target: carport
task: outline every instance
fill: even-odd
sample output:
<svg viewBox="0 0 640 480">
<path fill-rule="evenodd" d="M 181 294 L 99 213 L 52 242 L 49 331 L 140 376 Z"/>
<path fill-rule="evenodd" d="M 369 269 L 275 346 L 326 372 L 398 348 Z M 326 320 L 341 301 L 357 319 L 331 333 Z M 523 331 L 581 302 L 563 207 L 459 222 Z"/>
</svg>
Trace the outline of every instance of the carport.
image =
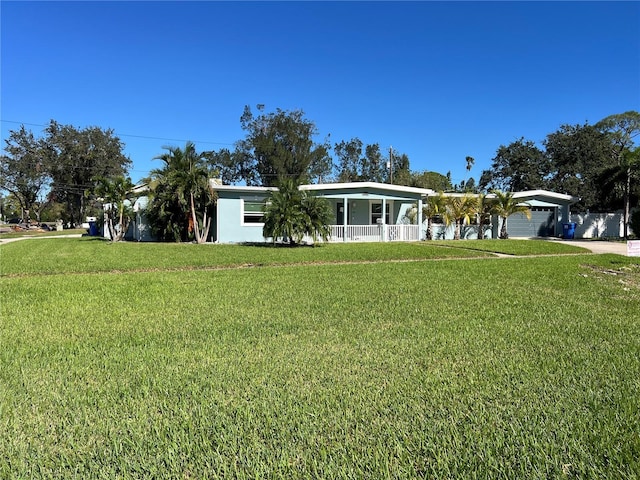
<svg viewBox="0 0 640 480">
<path fill-rule="evenodd" d="M 558 237 L 563 233 L 562 223 L 570 220 L 570 205 L 577 202 L 579 198 L 568 195 L 542 190 L 515 192 L 513 197 L 523 204 L 530 206 L 531 218 L 527 219 L 523 214 L 515 214 L 509 217 L 507 223 L 507 232 L 510 237 Z M 497 238 L 501 223 L 500 218 L 494 218 L 494 238 Z"/>
</svg>

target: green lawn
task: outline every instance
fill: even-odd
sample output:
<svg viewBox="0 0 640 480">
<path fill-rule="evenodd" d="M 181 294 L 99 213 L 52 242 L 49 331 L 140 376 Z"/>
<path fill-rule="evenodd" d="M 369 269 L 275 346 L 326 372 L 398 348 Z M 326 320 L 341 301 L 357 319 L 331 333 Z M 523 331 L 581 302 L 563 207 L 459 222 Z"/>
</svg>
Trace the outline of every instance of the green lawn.
<svg viewBox="0 0 640 480">
<path fill-rule="evenodd" d="M 640 266 L 637 260 L 614 255 L 581 255 L 522 258 L 486 258 L 440 261 L 434 259 L 464 256 L 472 242 L 441 246 L 426 243 L 398 246 L 395 255 L 388 246 L 367 245 L 290 249 L 226 246 L 111 244 L 97 241 L 57 239 L 24 241 L 0 246 L 2 266 L 0 316 L 0 478 L 637 478 L 640 467 Z M 533 242 L 530 252 L 544 253 L 547 242 Z M 208 267 L 249 264 L 263 267 L 230 269 Z M 344 264 L 349 254 L 362 263 Z M 513 248 L 505 240 L 502 250 Z"/>
</svg>

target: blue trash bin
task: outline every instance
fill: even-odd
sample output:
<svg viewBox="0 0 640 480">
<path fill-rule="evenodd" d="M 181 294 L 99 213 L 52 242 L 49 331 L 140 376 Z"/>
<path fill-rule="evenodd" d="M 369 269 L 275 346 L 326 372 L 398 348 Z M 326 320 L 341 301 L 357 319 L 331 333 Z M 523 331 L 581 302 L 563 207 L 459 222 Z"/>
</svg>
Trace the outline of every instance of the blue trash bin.
<svg viewBox="0 0 640 480">
<path fill-rule="evenodd" d="M 574 239 L 576 226 L 576 223 L 570 222 L 572 223 L 564 223 L 563 226 L 563 238 L 566 239 Z"/>
<path fill-rule="evenodd" d="M 91 221 L 90 223 L 89 221 L 89 235 L 92 236 L 98 236 L 98 229 L 97 224 L 95 221 Z"/>
</svg>

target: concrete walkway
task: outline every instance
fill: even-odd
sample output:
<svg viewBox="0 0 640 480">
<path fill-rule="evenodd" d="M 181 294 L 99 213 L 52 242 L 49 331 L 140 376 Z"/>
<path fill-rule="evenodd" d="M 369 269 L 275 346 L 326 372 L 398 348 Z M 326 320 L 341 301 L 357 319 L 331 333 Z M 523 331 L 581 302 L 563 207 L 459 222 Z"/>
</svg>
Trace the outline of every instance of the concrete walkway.
<svg viewBox="0 0 640 480">
<path fill-rule="evenodd" d="M 61 235 L 39 236 L 27 236 L 29 235 L 19 237 L 5 238 L 0 238 L 0 244 L 4 244 L 9 243 L 16 241 L 32 239 L 41 239 L 64 238 L 78 238 L 82 237 L 82 234 L 70 234 L 66 235 Z"/>
</svg>

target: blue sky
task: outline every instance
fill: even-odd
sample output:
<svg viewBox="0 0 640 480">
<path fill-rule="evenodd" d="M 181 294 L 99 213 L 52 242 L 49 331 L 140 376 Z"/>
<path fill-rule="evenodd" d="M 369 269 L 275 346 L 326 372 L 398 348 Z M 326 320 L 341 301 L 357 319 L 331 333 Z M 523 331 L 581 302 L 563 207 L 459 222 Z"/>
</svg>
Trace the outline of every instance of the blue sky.
<svg viewBox="0 0 640 480">
<path fill-rule="evenodd" d="M 152 160 L 167 145 L 183 146 L 185 140 L 195 140 L 198 151 L 231 147 L 244 136 L 239 120 L 245 105 L 265 104 L 267 111 L 300 109 L 317 125 L 319 141 L 329 135 L 332 143 L 355 137 L 409 155 L 412 170 L 450 171 L 456 183 L 489 167 L 498 147 L 523 137 L 539 143 L 563 124 L 595 123 L 607 115 L 640 109 L 640 2 L 97 2 L 0 2 L 1 27 L 1 98 L 2 138 L 22 123 L 39 135 L 50 119 L 79 127 L 94 126 L 114 129 L 126 145 L 125 153 L 134 161 L 130 175 L 135 182 L 159 164 Z M 470 174 L 465 170 L 467 154 L 477 159 Z"/>
</svg>

